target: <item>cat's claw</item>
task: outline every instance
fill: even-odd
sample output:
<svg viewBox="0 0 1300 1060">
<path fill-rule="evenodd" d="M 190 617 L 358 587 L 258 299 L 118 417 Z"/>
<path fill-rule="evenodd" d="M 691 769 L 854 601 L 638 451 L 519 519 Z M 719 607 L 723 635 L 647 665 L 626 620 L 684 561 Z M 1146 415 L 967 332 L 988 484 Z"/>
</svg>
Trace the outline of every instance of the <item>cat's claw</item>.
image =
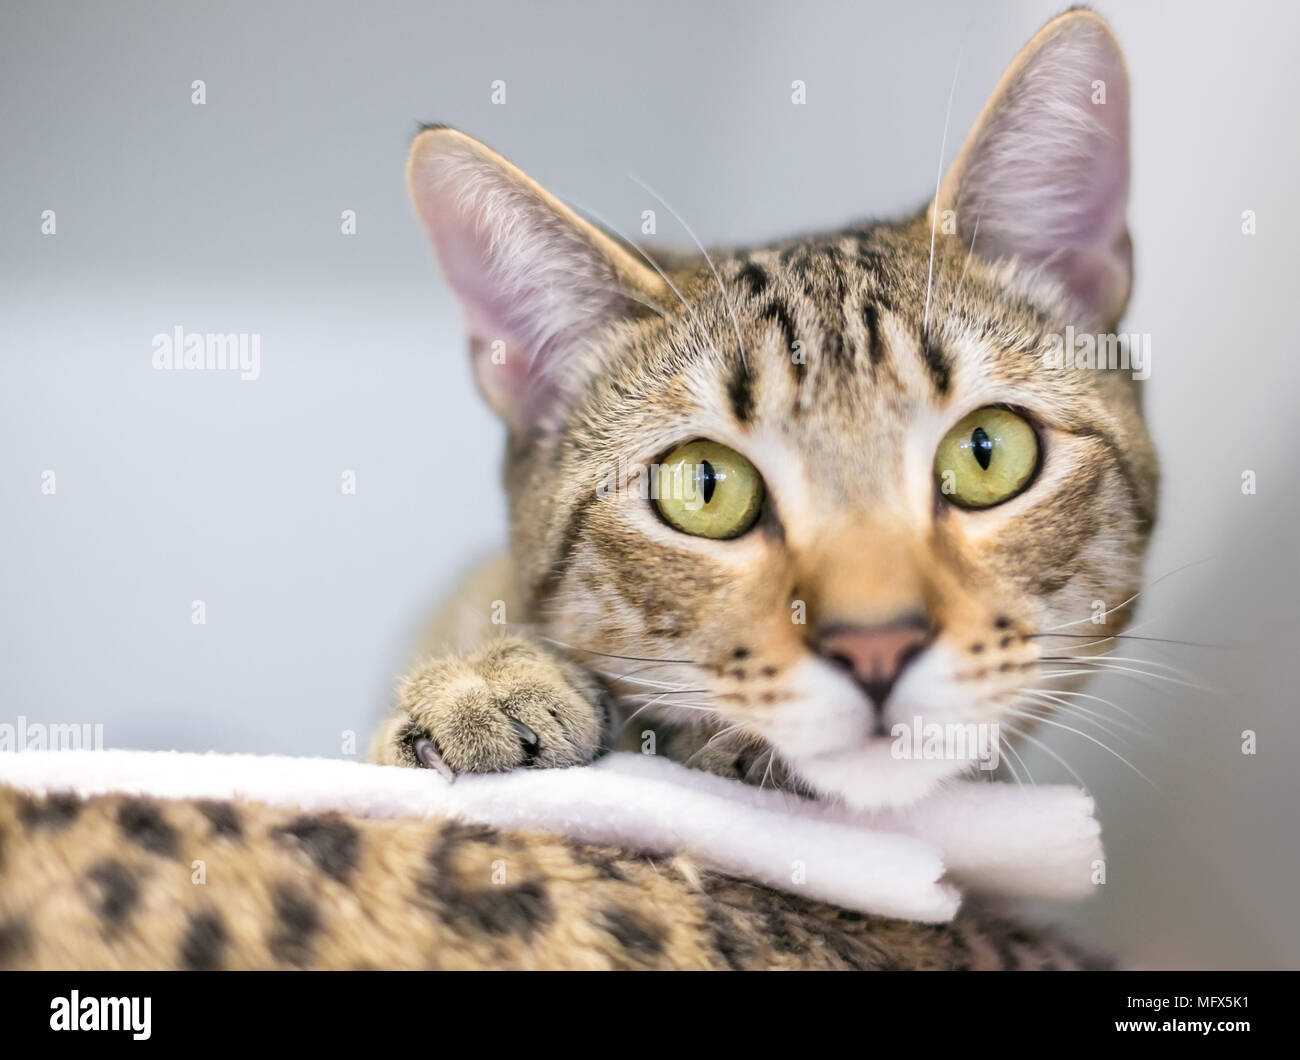
<svg viewBox="0 0 1300 1060">
<path fill-rule="evenodd" d="M 526 764 L 531 765 L 535 760 L 540 749 L 540 741 L 533 729 L 523 722 L 516 718 L 510 718 L 511 723 L 522 744 L 526 760 Z"/>
<path fill-rule="evenodd" d="M 455 782 L 456 774 L 442 757 L 433 741 L 426 737 L 419 737 L 412 742 L 412 750 L 421 765 L 425 768 L 435 770 L 450 783 Z M 535 760 L 540 747 L 540 740 L 532 728 L 520 720 L 511 717 L 510 721 L 523 747 L 527 763 L 531 765 Z"/>
<path fill-rule="evenodd" d="M 585 764 L 597 757 L 607 719 L 594 679 L 575 665 L 522 637 L 506 635 L 468 655 L 427 660 L 398 682 L 396 713 L 380 732 L 374 756 L 379 763 L 433 769 L 449 780 L 462 773 L 495 773 L 521 768 L 556 768 Z"/>
<path fill-rule="evenodd" d="M 437 750 L 432 740 L 423 737 L 415 740 L 412 746 L 412 750 L 422 766 L 437 771 L 450 783 L 455 782 L 456 774 L 446 763 Z"/>
</svg>

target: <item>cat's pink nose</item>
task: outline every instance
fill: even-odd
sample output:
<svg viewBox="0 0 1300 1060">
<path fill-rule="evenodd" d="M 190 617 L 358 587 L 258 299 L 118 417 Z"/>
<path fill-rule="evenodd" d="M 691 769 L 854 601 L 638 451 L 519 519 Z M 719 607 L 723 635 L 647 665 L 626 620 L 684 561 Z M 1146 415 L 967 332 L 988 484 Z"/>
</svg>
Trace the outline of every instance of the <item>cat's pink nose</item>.
<svg viewBox="0 0 1300 1060">
<path fill-rule="evenodd" d="M 905 666 L 920 652 L 929 636 L 929 625 L 920 617 L 911 617 L 887 625 L 874 627 L 839 625 L 828 628 L 819 638 L 818 650 L 825 658 L 851 672 L 861 687 L 871 698 L 878 714 L 882 711 L 884 703 Z"/>
</svg>

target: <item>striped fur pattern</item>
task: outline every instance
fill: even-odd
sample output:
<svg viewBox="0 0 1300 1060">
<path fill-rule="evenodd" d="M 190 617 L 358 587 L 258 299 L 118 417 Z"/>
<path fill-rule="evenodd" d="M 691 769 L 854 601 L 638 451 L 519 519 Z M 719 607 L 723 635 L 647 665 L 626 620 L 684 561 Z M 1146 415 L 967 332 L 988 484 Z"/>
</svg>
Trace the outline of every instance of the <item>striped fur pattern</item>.
<svg viewBox="0 0 1300 1060">
<path fill-rule="evenodd" d="M 1125 373 L 1047 364 L 1042 352 L 1069 329 L 1112 331 L 1128 297 L 1131 250 L 1124 218 L 1127 178 L 1127 71 L 1108 26 L 1079 9 L 1049 23 L 1016 58 L 929 207 L 913 217 L 736 251 L 648 257 L 586 223 L 494 152 L 454 130 L 432 127 L 415 140 L 409 171 L 413 197 L 449 281 L 463 303 L 481 389 L 511 427 L 505 475 L 512 511 L 510 556 L 457 595 L 458 629 L 440 620 L 375 747 L 379 761 L 417 764 L 416 744 L 459 771 L 574 764 L 593 756 L 592 724 L 606 725 L 603 739 L 680 755 L 693 765 L 867 808 L 911 801 L 970 766 L 969 760 L 897 760 L 887 734 L 896 726 L 996 725 L 1009 741 L 1025 735 L 1078 686 L 1077 655 L 1104 652 L 1127 621 L 1156 512 L 1157 464 L 1141 413 L 1140 385 Z M 767 499 L 755 529 L 728 541 L 688 535 L 667 524 L 632 480 L 679 444 L 704 438 L 741 452 L 763 475 Z M 1034 426 L 1042 458 L 1030 486 L 1005 504 L 973 512 L 942 497 L 932 466 L 940 440 L 964 415 L 990 405 L 1018 411 Z M 880 627 L 904 615 L 923 615 L 929 639 L 898 680 L 875 724 L 857 681 L 817 650 L 820 631 L 841 625 Z M 467 640 L 488 639 L 450 666 L 438 653 Z M 501 674 L 502 653 L 518 662 L 513 677 Z M 488 623 L 495 605 L 509 621 Z"/>
<path fill-rule="evenodd" d="M 1048 367 L 1039 354 L 1048 335 L 1116 328 L 1131 284 L 1127 227 L 1127 73 L 1110 29 L 1081 9 L 1051 21 L 1014 60 L 928 208 L 912 217 L 739 251 L 647 256 L 586 222 L 494 152 L 457 131 L 434 126 L 416 138 L 408 171 L 414 202 L 466 317 L 480 390 L 510 428 L 505 479 L 511 507 L 511 552 L 473 573 L 431 625 L 371 753 L 378 762 L 465 772 L 580 765 L 618 741 L 721 774 L 867 808 L 910 801 L 968 767 L 958 760 L 898 760 L 874 730 L 862 687 L 817 649 L 818 630 L 924 614 L 930 635 L 885 702 L 883 724 L 999 723 L 1014 738 L 1045 718 L 1039 689 L 1072 690 L 1077 652 L 1103 651 L 1128 618 L 1156 508 L 1157 469 L 1135 382 L 1117 372 Z M 952 925 L 934 927 L 860 916 L 667 862 L 536 834 L 496 834 L 441 821 L 376 821 L 304 816 L 248 804 L 25 797 L 0 790 L 0 968 L 1067 968 L 1091 963 L 1066 944 L 969 906 Z M 623 476 L 698 438 L 742 453 L 764 478 L 766 501 L 754 529 L 726 541 L 676 531 Z M 996 508 L 955 509 L 937 491 L 932 462 L 941 439 L 966 414 L 989 405 L 1018 410 L 1034 425 L 1043 459 L 1028 489 Z"/>
<path fill-rule="evenodd" d="M 1045 372 L 1036 357 L 1043 335 L 1065 327 L 1066 309 L 1046 292 L 1022 293 L 1011 270 L 940 251 L 930 296 L 941 309 L 928 336 L 921 331 L 928 265 L 928 225 L 921 218 L 901 227 L 881 226 L 715 259 L 722 285 L 704 268 L 677 281 L 694 313 L 637 321 L 609 343 L 625 351 L 592 380 L 564 429 L 511 451 L 515 559 L 528 615 L 546 643 L 568 645 L 634 707 L 659 699 L 646 713 L 689 728 L 727 729 L 760 741 L 776 774 L 854 741 L 856 688 L 809 653 L 808 634 L 820 616 L 886 616 L 912 606 L 925 607 L 939 631 L 926 656 L 899 685 L 892 721 L 1010 721 L 1019 691 L 1060 667 L 1040 664 L 1044 649 L 1074 643 L 1033 636 L 1088 616 L 1095 599 L 1112 607 L 1134 595 L 1154 511 L 1154 463 L 1131 382 L 1095 373 Z M 737 542 L 686 537 L 661 524 L 640 497 L 597 497 L 603 471 L 619 459 L 648 465 L 684 436 L 711 437 L 759 459 L 774 499 L 757 532 Z M 930 467 L 939 437 L 963 412 L 996 402 L 1036 411 L 1045 433 L 1046 461 L 1034 488 L 1001 508 L 982 514 L 937 504 Z M 918 767 L 882 756 L 849 769 Z M 744 340 L 744 355 L 731 337 L 733 308 Z M 863 802 L 875 801 L 877 788 L 856 789 Z M 800 601 L 810 621 L 791 621 Z"/>
</svg>

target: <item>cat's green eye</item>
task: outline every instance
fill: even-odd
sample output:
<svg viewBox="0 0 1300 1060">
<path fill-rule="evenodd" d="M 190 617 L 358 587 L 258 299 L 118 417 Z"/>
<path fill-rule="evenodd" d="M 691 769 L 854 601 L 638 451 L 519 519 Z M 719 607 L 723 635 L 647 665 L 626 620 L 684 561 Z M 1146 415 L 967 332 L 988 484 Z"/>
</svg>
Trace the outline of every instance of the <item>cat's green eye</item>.
<svg viewBox="0 0 1300 1060">
<path fill-rule="evenodd" d="M 678 447 L 659 463 L 653 481 L 655 487 L 654 502 L 660 514 L 670 525 L 687 534 L 717 539 L 735 538 L 752 528 L 761 512 L 765 491 L 763 481 L 756 468 L 744 457 L 730 448 L 708 440 L 696 440 Z"/>
<path fill-rule="evenodd" d="M 1024 418 L 1006 409 L 988 406 L 964 417 L 946 436 L 940 444 L 935 457 L 934 472 L 941 494 L 958 506 L 974 509 L 988 508 L 1008 500 L 1020 493 L 1035 475 L 1039 462 L 1039 447 L 1036 432 Z"/>
</svg>

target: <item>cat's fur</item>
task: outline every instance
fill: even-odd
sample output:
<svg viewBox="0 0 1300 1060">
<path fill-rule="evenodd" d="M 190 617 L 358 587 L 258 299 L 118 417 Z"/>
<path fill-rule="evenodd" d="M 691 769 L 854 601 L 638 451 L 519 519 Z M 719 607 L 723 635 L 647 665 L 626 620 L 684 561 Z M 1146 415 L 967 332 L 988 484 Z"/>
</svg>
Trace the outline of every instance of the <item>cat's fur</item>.
<svg viewBox="0 0 1300 1060">
<path fill-rule="evenodd" d="M 1090 954 L 1047 932 L 1020 927 L 991 911 L 965 907 L 951 924 L 925 925 L 863 915 L 703 871 L 685 859 L 650 858 L 534 832 L 499 833 L 446 820 L 379 820 L 295 811 L 242 802 L 158 801 L 120 796 L 38 798 L 0 786 L 0 969 L 672 969 L 676 970 L 805 969 L 1074 969 L 1100 966 Z"/>
<path fill-rule="evenodd" d="M 1036 723 L 1044 701 L 1023 696 L 1024 688 L 1072 689 L 1074 644 L 1094 653 L 1126 622 L 1155 512 L 1157 471 L 1136 385 L 1124 372 L 1045 367 L 1042 353 L 1047 335 L 1115 329 L 1129 296 L 1131 251 L 1125 218 L 1128 176 L 1128 78 L 1117 41 L 1096 14 L 1076 9 L 1047 24 L 1012 63 L 927 210 L 895 224 L 866 224 L 762 248 L 651 262 L 578 217 L 491 150 L 453 129 L 430 127 L 415 140 L 409 170 L 412 195 L 469 325 L 475 372 L 485 396 L 511 427 L 505 475 L 511 510 L 511 556 L 474 576 L 424 642 L 430 653 L 401 683 L 397 712 L 376 738 L 374 757 L 387 763 L 443 762 L 455 772 L 582 764 L 621 736 L 637 744 L 657 728 L 659 750 L 704 768 L 868 807 L 917 798 L 968 763 L 896 760 L 886 737 L 869 738 L 871 709 L 856 681 L 815 651 L 814 638 L 826 625 L 886 623 L 903 614 L 923 613 L 932 637 L 889 695 L 883 724 L 999 722 L 1010 736 Z M 768 505 L 755 529 L 732 541 L 689 536 L 664 523 L 636 490 L 608 491 L 611 469 L 650 464 L 689 439 L 707 438 L 744 453 L 766 479 Z M 953 508 L 938 494 L 931 466 L 938 441 L 965 413 L 994 404 L 1020 409 L 1037 425 L 1044 463 L 1024 494 L 983 512 Z M 1099 600 L 1108 613 L 1102 628 L 1089 622 Z"/>
<path fill-rule="evenodd" d="M 1135 384 L 1118 372 L 1049 370 L 1038 359 L 1042 336 L 1066 328 L 1113 329 L 1127 299 L 1127 79 L 1115 40 L 1097 16 L 1076 10 L 1047 25 L 1013 63 L 930 208 L 916 217 L 711 258 L 661 260 L 662 274 L 574 215 L 489 150 L 450 129 L 425 131 L 412 148 L 412 188 L 450 281 L 465 303 L 480 386 L 511 427 L 506 479 L 512 507 L 512 554 L 474 573 L 423 638 L 429 656 L 401 682 L 398 709 L 374 743 L 378 760 L 414 765 L 423 740 L 455 771 L 584 763 L 617 737 L 663 728 L 656 750 L 710 770 L 869 805 L 918 797 L 959 765 L 898 760 L 864 738 L 869 711 L 859 688 L 809 644 L 826 621 L 877 622 L 907 608 L 924 609 L 937 632 L 890 697 L 898 719 L 1022 721 L 1019 690 L 1070 664 L 1054 662 L 1124 623 L 1155 511 L 1156 470 Z M 938 927 L 863 916 L 670 863 L 530 833 L 503 835 L 444 822 L 345 819 L 244 804 L 30 796 L 0 789 L 0 968 L 429 967 L 444 968 L 1066 968 L 1092 964 L 1074 948 L 972 907 Z M 599 491 L 611 464 L 653 461 L 675 443 L 709 437 L 747 454 L 766 478 L 770 507 L 750 534 L 730 541 L 688 537 L 657 520 L 645 499 Z M 967 411 L 995 402 L 1018 406 L 1041 424 L 1046 464 L 1025 494 L 981 513 L 950 509 L 935 492 L 931 463 L 940 436 Z M 1098 599 L 1112 612 L 1103 631 L 1086 621 Z M 1090 110 L 1096 80 L 1106 81 L 1107 109 Z M 792 623 L 791 601 L 803 602 L 807 624 Z"/>
</svg>

